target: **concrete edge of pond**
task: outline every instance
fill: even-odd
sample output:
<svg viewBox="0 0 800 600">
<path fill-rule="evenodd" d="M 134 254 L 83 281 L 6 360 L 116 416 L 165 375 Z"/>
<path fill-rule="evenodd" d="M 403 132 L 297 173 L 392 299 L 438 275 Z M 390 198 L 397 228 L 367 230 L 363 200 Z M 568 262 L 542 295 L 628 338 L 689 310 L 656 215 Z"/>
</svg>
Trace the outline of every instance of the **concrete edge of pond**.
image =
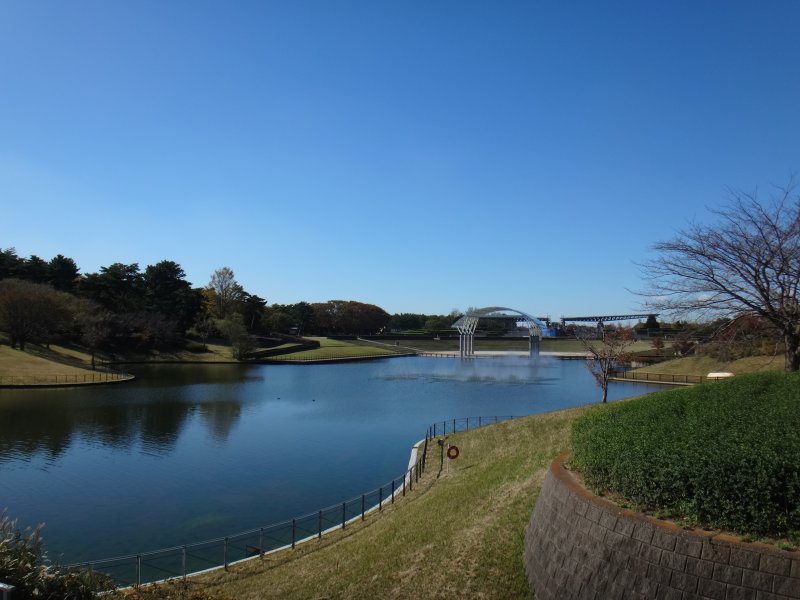
<svg viewBox="0 0 800 600">
<path fill-rule="evenodd" d="M 255 555 L 228 563 L 228 567 L 259 559 L 272 554 L 294 548 L 291 543 L 264 553 Z M 307 542 L 319 540 L 320 537 L 332 532 L 341 530 L 343 526 L 338 524 L 322 530 L 320 534 L 315 534 L 296 541 L 294 547 Z M 411 479 L 410 469 L 416 464 L 420 447 L 426 442 L 424 438 L 412 445 L 406 478 Z M 218 566 L 212 567 L 186 575 L 186 577 L 195 577 L 217 571 L 222 570 L 227 570 L 224 564 Z M 142 584 L 141 587 L 146 587 L 158 584 L 162 584 L 169 581 L 180 579 L 181 575 L 169 578 Z M 364 511 L 365 516 L 380 510 L 380 506 L 377 504 Z M 349 524 L 363 520 L 363 517 L 359 514 L 347 520 L 344 524 Z M 124 590 L 129 590 L 135 586 L 126 586 L 117 589 Z M 384 502 L 390 501 L 393 496 L 389 496 Z M 394 495 L 401 494 L 400 490 L 397 490 Z"/>
</svg>

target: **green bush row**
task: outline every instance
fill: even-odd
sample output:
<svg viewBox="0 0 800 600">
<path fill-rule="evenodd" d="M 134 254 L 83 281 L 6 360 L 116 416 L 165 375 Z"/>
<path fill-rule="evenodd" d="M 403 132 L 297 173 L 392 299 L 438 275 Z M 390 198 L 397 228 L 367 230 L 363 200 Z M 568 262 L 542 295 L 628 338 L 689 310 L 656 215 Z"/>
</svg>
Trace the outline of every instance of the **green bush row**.
<svg viewBox="0 0 800 600">
<path fill-rule="evenodd" d="M 596 492 L 612 491 L 642 510 L 658 512 L 670 517 L 685 517 L 698 524 L 749 534 L 797 537 L 800 533 L 800 373 L 760 373 L 740 376 L 723 382 L 656 393 L 633 401 L 604 406 L 583 416 L 573 426 L 571 467 L 582 473 L 588 486 Z"/>
</svg>

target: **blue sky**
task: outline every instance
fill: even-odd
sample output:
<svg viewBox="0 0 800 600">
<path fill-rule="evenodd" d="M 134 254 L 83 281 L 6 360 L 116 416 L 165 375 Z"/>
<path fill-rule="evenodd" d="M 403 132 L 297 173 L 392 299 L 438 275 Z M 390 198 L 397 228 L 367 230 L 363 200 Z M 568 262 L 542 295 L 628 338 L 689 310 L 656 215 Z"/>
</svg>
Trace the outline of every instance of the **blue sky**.
<svg viewBox="0 0 800 600">
<path fill-rule="evenodd" d="M 70 255 L 86 273 L 113 262 L 152 264 L 165 258 L 179 262 L 195 285 L 205 285 L 214 268 L 230 266 L 246 289 L 276 303 L 352 299 L 378 304 L 390 312 L 444 313 L 469 306 L 503 305 L 542 315 L 630 312 L 640 300 L 627 290 L 643 287 L 636 261 L 647 259 L 652 243 L 668 238 L 691 219 L 710 220 L 706 207 L 724 202 L 729 188 L 767 191 L 800 170 L 800 48 L 797 44 L 800 2 L 619 2 L 315 1 L 267 2 L 2 0 L 0 10 L 0 247 L 15 247 L 20 255 Z"/>
</svg>

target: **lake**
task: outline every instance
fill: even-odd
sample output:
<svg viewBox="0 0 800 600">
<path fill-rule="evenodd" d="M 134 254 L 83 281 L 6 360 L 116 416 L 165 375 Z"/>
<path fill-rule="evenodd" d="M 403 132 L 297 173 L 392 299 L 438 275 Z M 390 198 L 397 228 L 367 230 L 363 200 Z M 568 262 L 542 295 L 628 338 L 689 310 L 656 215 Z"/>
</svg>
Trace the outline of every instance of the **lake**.
<svg viewBox="0 0 800 600">
<path fill-rule="evenodd" d="M 471 359 L 400 357 L 366 362 L 304 365 L 193 365 L 129 366 L 138 379 L 125 384 L 72 388 L 0 390 L 0 503 L 22 527 L 45 523 L 44 538 L 51 560 L 67 563 L 140 552 L 235 533 L 317 510 L 371 490 L 404 472 L 411 448 L 432 422 L 471 416 L 526 415 L 597 402 L 601 393 L 582 361 L 547 358 L 506 357 Z M 661 388 L 642 384 L 611 383 L 610 400 L 643 394 Z"/>
</svg>

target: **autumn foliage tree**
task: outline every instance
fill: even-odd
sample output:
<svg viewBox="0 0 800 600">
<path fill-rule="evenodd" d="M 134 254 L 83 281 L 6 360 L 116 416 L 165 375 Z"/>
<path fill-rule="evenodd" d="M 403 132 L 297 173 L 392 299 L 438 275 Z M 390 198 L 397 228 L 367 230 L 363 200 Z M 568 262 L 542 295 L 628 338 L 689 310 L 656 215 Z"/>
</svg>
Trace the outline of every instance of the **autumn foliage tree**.
<svg viewBox="0 0 800 600">
<path fill-rule="evenodd" d="M 373 334 L 378 332 L 389 324 L 392 317 L 381 308 L 375 305 L 354 301 L 330 300 L 323 303 L 312 304 L 314 325 L 320 333 L 331 334 Z"/>
</svg>

